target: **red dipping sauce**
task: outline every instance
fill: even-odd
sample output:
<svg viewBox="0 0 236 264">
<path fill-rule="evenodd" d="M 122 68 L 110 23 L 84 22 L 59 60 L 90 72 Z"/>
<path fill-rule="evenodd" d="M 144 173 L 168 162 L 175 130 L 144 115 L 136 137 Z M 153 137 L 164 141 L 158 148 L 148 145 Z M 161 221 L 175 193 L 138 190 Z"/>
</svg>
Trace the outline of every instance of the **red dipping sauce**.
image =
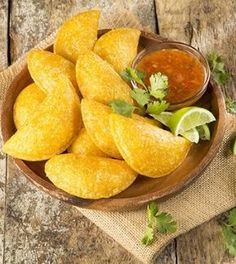
<svg viewBox="0 0 236 264">
<path fill-rule="evenodd" d="M 149 77 L 155 73 L 160 72 L 168 77 L 168 93 L 166 99 L 170 104 L 177 104 L 185 101 L 193 97 L 199 93 L 203 88 L 205 81 L 206 77 L 206 73 L 205 68 L 198 58 L 190 53 L 179 49 L 171 48 L 166 49 L 162 49 L 150 52 L 142 57 L 137 64 L 136 68 L 146 73 L 145 83 L 149 86 Z"/>
</svg>

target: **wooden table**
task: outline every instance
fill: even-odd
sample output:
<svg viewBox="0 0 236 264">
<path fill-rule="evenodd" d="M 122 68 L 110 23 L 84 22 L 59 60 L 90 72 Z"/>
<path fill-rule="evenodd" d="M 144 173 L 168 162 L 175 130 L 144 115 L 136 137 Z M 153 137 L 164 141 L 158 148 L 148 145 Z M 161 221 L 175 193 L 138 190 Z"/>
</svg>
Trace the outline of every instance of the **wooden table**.
<svg viewBox="0 0 236 264">
<path fill-rule="evenodd" d="M 55 0 L 26 1 L 22 0 L 0 0 L 0 58 L 6 68 L 9 65 L 32 47 L 40 40 L 44 38 L 57 28 L 69 16 L 82 8 L 100 7 L 106 16 L 112 15 L 119 26 L 125 25 L 124 11 L 139 27 L 159 33 L 163 36 L 188 43 L 198 48 L 205 53 L 214 49 L 225 57 L 226 65 L 232 74 L 236 69 L 236 0 L 230 0 L 158 0 L 154 1 L 146 0 L 106 0 L 79 1 Z M 88 263 L 139 263 L 135 258 L 83 216 L 77 210 L 66 204 L 52 198 L 37 189 L 17 171 L 11 161 L 1 154 L 0 159 L 0 260 L 4 263 Z M 236 263 L 236 259 L 230 258 L 225 251 L 220 228 L 216 218 L 179 237 L 172 242 L 154 262 L 160 264 L 196 264 Z M 235 87 L 236 79 L 235 75 L 224 89 L 225 95 L 236 97 L 236 91 Z"/>
</svg>

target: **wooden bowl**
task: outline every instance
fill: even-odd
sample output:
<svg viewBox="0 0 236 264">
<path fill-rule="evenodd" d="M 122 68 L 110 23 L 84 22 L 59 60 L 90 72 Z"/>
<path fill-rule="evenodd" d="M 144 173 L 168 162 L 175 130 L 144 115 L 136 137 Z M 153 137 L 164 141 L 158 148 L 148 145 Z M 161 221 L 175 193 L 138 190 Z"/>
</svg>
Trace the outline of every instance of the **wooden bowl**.
<svg viewBox="0 0 236 264">
<path fill-rule="evenodd" d="M 225 109 L 223 96 L 221 90 L 216 86 L 209 84 L 207 91 L 197 104 L 206 107 L 212 111 L 217 120 L 211 125 L 212 137 L 210 141 L 193 145 L 185 161 L 172 173 L 167 176 L 161 178 L 155 179 L 139 176 L 133 184 L 127 189 L 118 195 L 111 198 L 95 200 L 83 199 L 70 195 L 54 186 L 45 175 L 44 170 L 44 166 L 45 162 L 30 162 L 17 159 L 14 159 L 16 165 L 25 175 L 30 180 L 38 187 L 52 196 L 76 206 L 85 208 L 103 210 L 117 210 L 135 208 L 140 206 L 150 201 L 158 199 L 165 199 L 174 194 L 182 190 L 190 184 L 195 179 L 199 176 L 215 156 L 222 141 L 224 133 Z M 15 77 L 8 90 L 2 107 L 1 122 L 2 134 L 4 142 L 11 137 L 16 130 L 13 120 L 13 106 L 16 98 L 22 89 L 32 82 L 26 64 L 21 72 Z M 155 42 L 163 41 L 164 39 L 157 35 L 152 33 L 142 32 L 140 40 L 139 50 Z M 98 35 L 102 35 L 107 30 L 101 30 Z M 53 47 L 48 47 L 49 51 Z"/>
</svg>

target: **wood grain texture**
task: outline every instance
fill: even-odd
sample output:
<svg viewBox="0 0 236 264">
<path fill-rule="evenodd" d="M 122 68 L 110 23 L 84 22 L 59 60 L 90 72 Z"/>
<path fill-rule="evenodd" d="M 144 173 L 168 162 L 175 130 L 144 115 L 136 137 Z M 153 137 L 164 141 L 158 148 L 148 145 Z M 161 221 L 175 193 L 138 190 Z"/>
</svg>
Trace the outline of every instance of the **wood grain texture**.
<svg viewBox="0 0 236 264">
<path fill-rule="evenodd" d="M 229 256 L 225 250 L 225 247 L 221 230 L 221 228 L 217 221 L 217 217 L 211 221 L 200 226 L 194 229 L 190 232 L 177 238 L 177 263 L 185 263 L 192 264 L 199 263 L 216 264 L 214 263 L 224 264 L 235 263 L 235 259 Z"/>
<path fill-rule="evenodd" d="M 235 89 L 236 79 L 235 73 L 236 67 L 236 26 L 236 1 L 231 0 L 224 2 L 216 0 L 208 1 L 194 0 L 196 1 L 186 0 L 177 1 L 173 0 L 165 1 L 156 0 L 156 9 L 158 20 L 160 34 L 171 39 L 185 42 L 190 44 L 202 51 L 206 54 L 210 51 L 215 50 L 224 57 L 226 65 L 230 72 L 232 77 L 230 81 L 226 86 L 222 88 L 226 96 L 230 96 L 236 98 L 236 87 Z M 236 263 L 236 258 L 230 258 L 226 252 L 221 234 L 221 230 L 216 219 L 197 228 L 187 234 L 182 236 L 176 240 L 176 247 L 177 263 L 186 263 L 190 264 L 201 263 L 213 264 L 218 263 L 224 264 L 229 263 Z"/>
<path fill-rule="evenodd" d="M 0 71 L 1 71 L 7 67 L 8 63 L 8 2 L 7 0 L 3 0 L 1 1 L 0 2 L 0 37 L 1 35 L 0 42 Z"/>
<path fill-rule="evenodd" d="M 5 264 L 30 263 L 107 263 L 140 264 L 135 258 L 112 239 L 79 213 L 76 209 L 64 203 L 58 201 L 44 194 L 31 184 L 15 167 L 10 160 L 8 167 L 7 184 L 6 190 L 7 194 L 6 207 L 7 211 L 5 223 L 6 228 L 5 237 Z M 103 14 L 110 19 L 114 15 L 116 25 L 119 26 L 125 25 L 126 17 L 120 15 L 125 13 L 130 15 L 131 26 L 136 25 L 152 31 L 156 29 L 154 8 L 153 1 L 118 1 L 114 4 L 112 0 L 90 1 L 57 0 L 47 1 L 49 0 L 36 1 L 12 0 L 11 5 L 10 33 L 11 60 L 13 62 L 42 39 L 46 37 L 53 31 L 68 17 L 80 10 L 92 7 L 97 6 L 103 9 Z"/>
<path fill-rule="evenodd" d="M 0 263 L 4 263 L 4 239 L 5 227 L 4 223 L 5 215 L 5 190 L 6 170 L 6 157 L 1 151 L 2 147 L 2 143 L 0 139 Z M 0 1 L 0 71 L 4 70 L 8 65 L 8 8 L 9 8 L 7 0 L 2 0 L 4 1 Z M 0 103 L 2 99 L 0 96 Z"/>
</svg>

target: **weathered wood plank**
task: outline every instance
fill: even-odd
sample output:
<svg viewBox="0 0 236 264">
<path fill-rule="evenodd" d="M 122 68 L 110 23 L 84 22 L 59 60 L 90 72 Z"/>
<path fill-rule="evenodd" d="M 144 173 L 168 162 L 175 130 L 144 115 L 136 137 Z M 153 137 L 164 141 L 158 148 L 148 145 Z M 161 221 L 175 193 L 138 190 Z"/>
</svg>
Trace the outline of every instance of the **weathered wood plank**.
<svg viewBox="0 0 236 264">
<path fill-rule="evenodd" d="M 176 243 L 174 239 L 173 241 L 166 246 L 166 249 L 165 247 L 159 256 L 154 257 L 154 264 L 173 264 L 177 263 L 176 254 Z"/>
<path fill-rule="evenodd" d="M 0 151 L 0 263 L 3 263 L 4 253 L 4 237 L 5 229 L 4 225 L 5 215 L 5 188 L 6 170 L 6 158 L 4 154 Z M 2 149 L 2 142 L 0 139 L 0 149 Z"/>
<path fill-rule="evenodd" d="M 0 2 L 0 56 L 0 71 L 4 70 L 7 67 L 8 63 L 8 0 L 4 0 Z M 6 168 L 6 158 L 4 154 L 0 151 L 0 258 L 0 263 L 4 263 L 4 232 L 5 206 L 5 190 Z M 0 149 L 1 151 L 2 147 L 2 142 L 0 138 Z M 0 94 L 0 103 L 2 99 L 2 94 Z"/>
<path fill-rule="evenodd" d="M 1 35 L 0 42 L 0 71 L 1 71 L 7 67 L 8 63 L 8 1 L 6 0 L 4 0 L 0 2 L 0 37 Z"/>
<path fill-rule="evenodd" d="M 222 234 L 221 228 L 219 224 L 217 223 L 217 219 L 213 219 L 213 220 L 198 227 L 186 234 L 181 236 L 177 239 L 177 259 L 179 264 L 186 263 L 190 264 L 201 263 L 210 263 L 214 264 L 217 263 L 222 264 L 235 263 L 236 259 L 230 258 L 225 250 L 225 247 Z"/>
<path fill-rule="evenodd" d="M 83 216 L 75 209 L 68 205 L 58 201 L 41 192 L 25 179 L 25 178 L 15 167 L 12 162 L 9 162 L 7 179 L 7 200 L 5 256 L 5 263 L 99 263 L 130 263 L 134 264 L 139 263 L 135 258 Z M 64 20 L 72 14 L 82 9 L 97 6 L 102 8 L 103 16 L 109 20 L 109 24 L 113 26 L 124 26 L 127 21 L 127 13 L 129 20 L 129 25 L 143 27 L 150 30 L 155 31 L 156 28 L 153 1 L 120 1 L 114 4 L 112 0 L 104 1 L 68 1 L 64 0 L 42 1 L 35 1 L 13 0 L 11 7 L 11 22 L 10 26 L 11 48 L 11 58 L 13 62 L 33 46 L 40 40 L 44 38 L 57 28 Z M 105 26 L 103 21 L 102 26 Z"/>
<path fill-rule="evenodd" d="M 226 95 L 236 98 L 236 87 L 235 89 L 236 76 L 232 74 L 236 71 L 236 31 L 235 27 L 236 21 L 236 2 L 232 0 L 225 2 L 215 0 L 211 1 L 189 0 L 184 0 L 178 1 L 172 0 L 166 1 L 156 0 L 156 10 L 157 14 L 160 34 L 171 39 L 185 42 L 190 44 L 201 50 L 205 54 L 210 51 L 215 50 L 224 57 L 227 66 L 232 76 L 231 80 L 223 89 Z M 177 263 L 181 264 L 190 263 L 235 263 L 236 259 L 229 259 L 227 254 L 226 254 L 221 234 L 220 227 L 215 219 L 184 235 L 177 239 Z"/>
</svg>

